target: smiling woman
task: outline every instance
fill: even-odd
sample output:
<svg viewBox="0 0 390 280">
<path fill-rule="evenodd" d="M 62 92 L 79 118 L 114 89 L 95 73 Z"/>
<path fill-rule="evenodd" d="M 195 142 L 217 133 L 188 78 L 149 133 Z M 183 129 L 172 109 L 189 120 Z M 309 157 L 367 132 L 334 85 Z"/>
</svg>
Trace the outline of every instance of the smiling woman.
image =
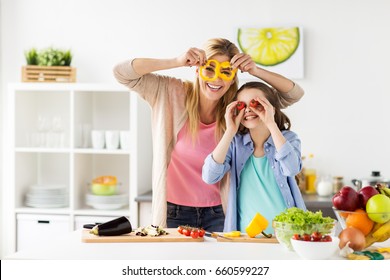
<svg viewBox="0 0 390 280">
<path fill-rule="evenodd" d="M 153 126 L 154 134 L 159 136 L 154 138 L 153 195 L 152 224 L 177 228 L 180 224 L 203 228 L 209 231 L 222 231 L 224 227 L 224 211 L 227 207 L 225 189 L 227 182 L 222 183 L 216 182 L 209 184 L 203 182 L 200 170 L 207 155 L 214 149 L 226 128 L 225 115 L 226 106 L 234 100 L 238 85 L 237 71 L 245 72 L 273 86 L 272 92 L 281 108 L 295 103 L 302 97 L 303 91 L 297 84 L 282 76 L 256 66 L 250 56 L 239 52 L 238 48 L 227 39 L 215 38 L 207 41 L 203 48 L 192 47 L 174 59 L 137 58 L 118 64 L 114 70 L 115 77 L 121 83 L 136 92 L 151 105 L 155 121 Z M 195 65 L 196 77 L 194 82 L 184 81 L 173 77 L 158 75 L 156 71 Z"/>
</svg>

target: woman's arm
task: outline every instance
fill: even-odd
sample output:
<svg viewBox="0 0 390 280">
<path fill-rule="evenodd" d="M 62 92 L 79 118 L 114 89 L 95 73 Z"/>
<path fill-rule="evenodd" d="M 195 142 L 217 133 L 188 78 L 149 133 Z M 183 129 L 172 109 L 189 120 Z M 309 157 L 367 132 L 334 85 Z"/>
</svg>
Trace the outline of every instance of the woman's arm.
<svg viewBox="0 0 390 280">
<path fill-rule="evenodd" d="M 246 54 L 241 53 L 234 56 L 231 62 L 234 68 L 238 68 L 243 72 L 247 72 L 252 75 L 262 80 L 274 88 L 279 96 L 279 100 L 283 108 L 284 108 L 300 100 L 304 93 L 303 89 L 297 84 L 291 80 L 281 75 L 257 66 L 250 56 Z"/>
<path fill-rule="evenodd" d="M 191 48 L 181 55 L 175 58 L 167 59 L 142 58 L 137 58 L 133 60 L 133 68 L 140 76 L 150 73 L 161 70 L 165 70 L 179 67 L 190 66 L 198 66 L 205 63 L 206 57 L 204 50 L 196 48 Z"/>
</svg>

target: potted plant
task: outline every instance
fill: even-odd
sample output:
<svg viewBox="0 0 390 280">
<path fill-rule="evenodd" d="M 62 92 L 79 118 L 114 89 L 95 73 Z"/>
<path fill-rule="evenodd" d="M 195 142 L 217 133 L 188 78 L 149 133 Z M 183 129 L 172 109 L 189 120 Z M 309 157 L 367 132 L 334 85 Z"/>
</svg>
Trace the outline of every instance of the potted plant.
<svg viewBox="0 0 390 280">
<path fill-rule="evenodd" d="M 57 49 L 50 47 L 42 50 L 37 50 L 36 48 L 32 48 L 24 53 L 25 55 L 27 66 L 23 66 L 22 71 L 22 81 L 27 82 L 76 82 L 76 69 L 70 66 L 72 61 L 73 56 L 71 50 L 65 50 Z"/>
</svg>

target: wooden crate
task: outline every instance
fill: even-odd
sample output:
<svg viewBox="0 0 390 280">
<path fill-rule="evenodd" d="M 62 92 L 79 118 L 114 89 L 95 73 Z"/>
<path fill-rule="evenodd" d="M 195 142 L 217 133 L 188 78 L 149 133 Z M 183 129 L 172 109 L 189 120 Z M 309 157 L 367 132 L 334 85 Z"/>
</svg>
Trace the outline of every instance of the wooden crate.
<svg viewBox="0 0 390 280">
<path fill-rule="evenodd" d="M 22 67 L 22 82 L 76 82 L 76 68 L 68 66 L 44 66 L 28 65 Z"/>
</svg>

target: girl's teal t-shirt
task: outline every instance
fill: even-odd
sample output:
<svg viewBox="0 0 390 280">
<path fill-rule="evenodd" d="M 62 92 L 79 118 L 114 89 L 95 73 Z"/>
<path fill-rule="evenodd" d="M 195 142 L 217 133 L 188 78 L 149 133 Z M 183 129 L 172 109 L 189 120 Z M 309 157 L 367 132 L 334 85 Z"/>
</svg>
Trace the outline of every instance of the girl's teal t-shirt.
<svg viewBox="0 0 390 280">
<path fill-rule="evenodd" d="M 257 212 L 259 213 L 267 219 L 269 223 L 265 233 L 274 233 L 272 226 L 272 221 L 275 216 L 279 214 L 287 208 L 284 201 L 274 176 L 274 173 L 268 162 L 266 155 L 258 158 L 252 155 L 248 159 L 240 176 L 240 185 L 238 191 L 238 208 L 238 223 L 240 232 L 245 232 L 245 229 L 251 221 Z"/>
</svg>

